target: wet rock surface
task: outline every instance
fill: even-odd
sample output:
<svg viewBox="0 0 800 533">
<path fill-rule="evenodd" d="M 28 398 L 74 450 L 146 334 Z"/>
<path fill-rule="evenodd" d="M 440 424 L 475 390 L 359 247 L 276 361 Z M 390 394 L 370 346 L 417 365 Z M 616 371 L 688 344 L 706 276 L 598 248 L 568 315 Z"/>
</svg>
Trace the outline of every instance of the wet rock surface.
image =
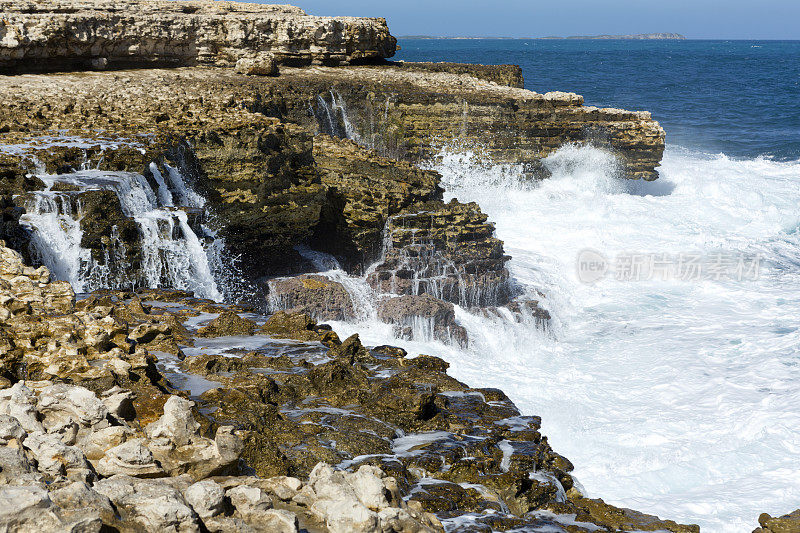
<svg viewBox="0 0 800 533">
<path fill-rule="evenodd" d="M 410 164 L 385 158 L 373 151 L 365 149 L 354 142 L 318 134 L 314 139 L 314 158 L 320 173 L 321 182 L 328 190 L 329 204 L 322 213 L 320 226 L 312 241 L 313 248 L 338 256 L 347 271 L 362 271 L 379 258 L 383 247 L 383 229 L 388 219 L 402 210 L 418 203 L 441 198 L 442 190 L 439 185 L 440 177 L 436 172 L 422 170 Z"/>
<path fill-rule="evenodd" d="M 504 255 L 502 242 L 494 237 L 494 229 L 476 203 L 464 204 L 452 199 L 450 203 L 430 202 L 412 207 L 393 217 L 387 222 L 384 259 L 368 277 L 369 283 L 376 289 L 386 293 L 418 295 L 425 294 L 466 307 L 481 307 L 506 304 L 512 295 L 506 264 L 509 257 Z"/>
<path fill-rule="evenodd" d="M 382 321 L 394 324 L 396 335 L 401 338 L 414 339 L 414 332 L 422 332 L 422 338 L 441 340 L 446 343 L 453 342 L 463 346 L 467 345 L 467 331 L 456 322 L 453 304 L 425 295 L 419 296 L 408 295 L 382 300 L 379 305 L 378 316 Z"/>
<path fill-rule="evenodd" d="M 434 356 L 408 357 L 404 350 L 385 346 L 369 349 L 354 335 L 342 341 L 328 328 L 301 314 L 277 313 L 265 320 L 238 308 L 197 299 L 183 292 L 99 293 L 74 303 L 60 296 L 69 285 L 47 282 L 44 270 L 26 267 L 17 253 L 2 248 L 2 271 L 25 279 L 8 285 L 10 297 L 27 303 L 3 320 L 4 338 L 17 358 L 4 360 L 5 387 L 0 390 L 0 499 L 10 502 L 0 517 L 2 527 L 45 531 L 117 529 L 123 531 L 296 531 L 300 529 L 336 531 L 478 531 L 551 526 L 573 531 L 666 530 L 680 532 L 698 530 L 585 498 L 573 486 L 570 462 L 551 449 L 536 417 L 522 416 L 507 397 L 497 389 L 474 389 L 446 375 L 447 363 Z M 31 325 L 30 301 L 57 320 L 72 320 L 76 327 L 70 369 L 54 369 L 51 352 L 37 347 L 58 346 L 68 340 L 41 325 L 19 330 L 15 324 L 21 318 Z M 175 355 L 160 351 L 163 346 L 175 346 Z M 32 293 L 29 284 L 33 277 L 40 281 Z"/>
<path fill-rule="evenodd" d="M 773 517 L 767 513 L 763 513 L 759 516 L 758 520 L 760 527 L 756 528 L 752 533 L 793 533 L 800 532 L 800 509 L 791 513 L 778 517 Z"/>
<path fill-rule="evenodd" d="M 356 317 L 356 312 L 352 298 L 345 287 L 340 283 L 323 276 L 315 275 L 304 275 L 296 277 L 273 280 L 269 284 L 269 291 L 270 307 L 275 310 L 283 310 L 293 314 L 304 313 L 316 320 L 348 320 Z"/>
</svg>

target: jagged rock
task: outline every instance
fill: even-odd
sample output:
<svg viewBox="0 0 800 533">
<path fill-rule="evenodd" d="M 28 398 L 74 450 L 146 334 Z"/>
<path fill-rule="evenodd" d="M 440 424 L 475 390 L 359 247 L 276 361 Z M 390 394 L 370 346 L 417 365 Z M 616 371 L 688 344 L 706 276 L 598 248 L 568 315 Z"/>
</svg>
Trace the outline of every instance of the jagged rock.
<svg viewBox="0 0 800 533">
<path fill-rule="evenodd" d="M 43 417 L 42 423 L 47 430 L 68 420 L 72 420 L 81 426 L 99 429 L 108 425 L 106 418 L 108 414 L 108 410 L 101 400 L 91 391 L 83 387 L 64 384 L 55 384 L 46 387 L 40 391 L 38 397 L 37 410 Z"/>
<path fill-rule="evenodd" d="M 304 313 L 288 313 L 284 311 L 278 311 L 271 315 L 260 331 L 261 333 L 273 336 L 277 338 L 287 338 L 305 341 L 319 341 L 330 346 L 340 344 L 338 337 L 329 327 L 326 328 L 318 324 L 308 315 Z"/>
<path fill-rule="evenodd" d="M 299 533 L 299 525 L 297 515 L 290 511 L 282 509 L 272 509 L 258 512 L 250 523 L 253 528 L 257 531 L 280 533 Z"/>
<path fill-rule="evenodd" d="M 259 53 L 253 57 L 246 57 L 239 59 L 236 63 L 235 68 L 236 72 L 245 75 L 268 76 L 273 76 L 278 74 L 278 68 L 277 63 L 273 55 L 269 53 Z"/>
<path fill-rule="evenodd" d="M 12 445 L 15 447 L 19 447 L 23 442 L 27 434 L 15 417 L 7 415 L 0 415 L 0 445 L 7 446 Z"/>
<path fill-rule="evenodd" d="M 193 484 L 184 491 L 183 495 L 186 500 L 202 519 L 207 519 L 225 512 L 225 491 L 220 485 L 211 480 L 205 480 Z"/>
<path fill-rule="evenodd" d="M 135 418 L 135 410 L 132 402 L 136 395 L 131 391 L 123 389 L 118 386 L 116 386 L 102 393 L 102 401 L 109 413 L 118 419 L 129 420 Z"/>
<path fill-rule="evenodd" d="M 33 392 L 21 382 L 19 382 L 10 388 L 0 390 L 0 412 L 15 418 L 24 430 L 29 433 L 38 432 L 43 432 L 44 428 L 38 417 L 37 409 L 37 400 Z"/>
<path fill-rule="evenodd" d="M 323 276 L 315 275 L 303 275 L 298 277 L 277 279 L 269 281 L 269 293 L 270 307 L 275 310 L 283 310 L 289 313 L 304 313 L 316 320 L 346 320 L 355 318 L 355 308 L 351 297 L 344 286 L 340 283 Z"/>
<path fill-rule="evenodd" d="M 37 472 L 33 464 L 21 446 L 8 446 L 0 447 L 0 484 L 7 485 L 12 485 L 32 483 L 36 483 L 43 481 L 43 477 Z"/>
<path fill-rule="evenodd" d="M 760 527 L 755 529 L 753 533 L 800 533 L 800 509 L 791 513 L 778 517 L 773 517 L 767 513 L 763 513 L 759 516 L 758 520 Z"/>
<path fill-rule="evenodd" d="M 164 439 L 177 446 L 184 446 L 193 442 L 198 436 L 200 425 L 194 418 L 191 409 L 195 404 L 188 400 L 175 396 L 171 396 L 164 405 L 164 414 L 158 421 L 154 422 L 146 427 L 146 433 L 150 439 Z"/>
<path fill-rule="evenodd" d="M 201 337 L 208 337 L 231 336 L 241 335 L 245 336 L 252 335 L 257 326 L 251 321 L 241 317 L 234 311 L 226 311 L 203 327 L 198 330 L 197 335 Z"/>
<path fill-rule="evenodd" d="M 124 443 L 133 432 L 132 430 L 124 426 L 111 426 L 94 431 L 92 431 L 82 439 L 79 445 L 88 459 L 93 462 L 97 462 L 105 456 L 108 451 Z"/>
<path fill-rule="evenodd" d="M 218 427 L 214 441 L 199 435 L 200 424 L 195 420 L 191 409 L 193 402 L 172 395 L 164 406 L 164 415 L 144 429 L 149 439 L 148 446 L 158 463 L 171 475 L 188 474 L 198 480 L 213 475 L 221 475 L 236 468 L 243 446 L 241 441 L 230 426 Z"/>
<path fill-rule="evenodd" d="M 314 248 L 336 255 L 348 271 L 361 272 L 370 264 L 379 258 L 381 252 L 383 228 L 388 218 L 413 204 L 441 198 L 442 190 L 439 186 L 440 176 L 435 172 L 421 169 L 406 162 L 390 160 L 351 141 L 325 135 L 319 135 L 314 138 L 314 157 L 320 172 L 321 181 L 328 189 L 328 202 L 322 212 L 320 223 L 312 239 Z"/>
<path fill-rule="evenodd" d="M 265 488 L 279 499 L 284 501 L 288 501 L 295 497 L 303 485 L 299 479 L 286 476 L 275 476 L 264 481 Z"/>
<path fill-rule="evenodd" d="M 401 507 L 396 512 L 378 513 L 390 507 L 397 507 L 403 505 L 393 481 L 384 480 L 385 475 L 379 468 L 366 465 L 362 466 L 354 473 L 337 471 L 328 465 L 321 463 L 314 468 L 309 477 L 309 485 L 313 490 L 315 500 L 309 509 L 324 520 L 329 531 L 337 533 L 383 531 L 391 530 L 400 531 L 433 531 L 432 525 L 421 516 L 415 517 L 412 513 Z M 392 498 L 392 503 L 387 498 L 387 494 Z"/>
<path fill-rule="evenodd" d="M 46 489 L 42 486 L 34 485 L 0 486 L 0 529 L 4 531 L 35 531 L 44 533 L 64 531 L 64 526 L 54 510 L 55 508 Z M 99 525 L 94 530 L 99 532 Z"/>
<path fill-rule="evenodd" d="M 161 531 L 177 533 L 193 533 L 201 531 L 198 516 L 176 488 L 157 480 L 144 480 L 121 475 L 117 475 L 98 481 L 94 486 L 95 490 L 110 499 L 121 515 L 122 521 L 135 525 L 147 531 Z"/>
<path fill-rule="evenodd" d="M 95 491 L 87 484 L 81 481 L 77 481 L 51 491 L 50 497 L 54 504 L 58 506 L 60 516 L 69 521 L 81 521 L 90 520 L 94 523 L 101 522 L 108 525 L 116 524 L 116 513 L 109 499 Z"/>
<path fill-rule="evenodd" d="M 247 517 L 251 512 L 267 510 L 273 508 L 273 503 L 270 497 L 263 491 L 260 488 L 243 485 L 239 485 L 227 491 L 227 495 L 230 499 L 233 506 L 242 516 Z"/>
<path fill-rule="evenodd" d="M 121 475 L 145 478 L 154 477 L 160 477 L 165 475 L 164 469 L 156 462 L 151 451 L 145 444 L 145 440 L 140 438 L 131 440 L 107 450 L 105 454 L 97 463 L 96 468 L 99 474 L 106 477 Z"/>
<path fill-rule="evenodd" d="M 382 321 L 395 324 L 395 334 L 402 338 L 413 339 L 419 336 L 419 340 L 429 340 L 436 339 L 446 343 L 453 343 L 465 346 L 468 340 L 466 329 L 456 323 L 453 304 L 434 298 L 427 294 L 419 296 L 409 295 L 385 299 L 380 302 L 378 308 L 378 316 Z"/>
<path fill-rule="evenodd" d="M 79 69 L 161 65 L 180 66 L 198 63 L 229 64 L 256 51 L 269 50 L 281 63 L 319 63 L 334 64 L 386 58 L 394 54 L 396 41 L 388 32 L 385 20 L 347 17 L 310 17 L 297 7 L 241 3 L 226 4 L 204 1 L 169 2 L 165 1 L 129 0 L 119 3 L 106 0 L 70 1 L 47 0 L 39 2 L 6 1 L 1 4 L 10 38 L 5 39 L 0 48 L 0 69 L 14 72 Z"/>
<path fill-rule="evenodd" d="M 466 307 L 481 307 L 505 304 L 510 298 L 509 275 L 504 263 L 510 258 L 504 255 L 502 242 L 493 236 L 494 228 L 476 203 L 462 204 L 454 200 L 449 203 L 433 202 L 418 205 L 392 217 L 386 225 L 387 245 L 383 260 L 368 278 L 368 282 L 376 289 L 386 293 L 418 295 L 425 294 Z"/>
</svg>

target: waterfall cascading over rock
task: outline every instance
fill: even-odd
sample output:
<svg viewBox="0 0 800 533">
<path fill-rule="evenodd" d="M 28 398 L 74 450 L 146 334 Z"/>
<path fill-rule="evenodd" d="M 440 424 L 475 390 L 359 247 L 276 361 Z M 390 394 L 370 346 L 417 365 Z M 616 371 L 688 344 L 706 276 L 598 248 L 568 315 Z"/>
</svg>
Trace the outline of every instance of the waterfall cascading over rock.
<svg viewBox="0 0 800 533">
<path fill-rule="evenodd" d="M 215 242 L 213 232 L 202 224 L 204 199 L 188 187 L 178 169 L 167 165 L 166 179 L 154 162 L 148 167 L 156 185 L 154 189 L 142 173 L 83 169 L 72 173 L 52 175 L 39 173 L 38 177 L 46 184 L 46 190 L 29 193 L 23 201 L 26 212 L 19 221 L 31 230 L 31 254 L 60 278 L 72 283 L 78 293 L 100 289 L 166 288 L 190 291 L 201 297 L 220 301 L 224 298 L 211 266 L 222 268 L 223 243 Z M 119 202 L 120 218 L 133 219 L 139 235 L 125 240 L 120 238 L 121 227 L 112 224 L 109 235 L 101 237 L 100 249 L 85 247 L 86 229 L 105 221 L 87 219 L 85 195 L 109 190 L 114 196 L 102 198 L 111 203 L 114 197 Z"/>
</svg>

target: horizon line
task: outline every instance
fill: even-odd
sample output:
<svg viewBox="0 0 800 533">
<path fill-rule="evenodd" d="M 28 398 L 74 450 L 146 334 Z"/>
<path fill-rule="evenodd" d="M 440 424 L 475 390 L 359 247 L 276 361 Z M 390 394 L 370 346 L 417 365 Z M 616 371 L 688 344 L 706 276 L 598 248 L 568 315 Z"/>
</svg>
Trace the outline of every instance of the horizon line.
<svg viewBox="0 0 800 533">
<path fill-rule="evenodd" d="M 563 37 L 557 36 L 535 37 L 484 36 L 439 36 L 417 35 L 398 35 L 394 37 L 399 39 L 422 40 L 454 40 L 458 39 L 467 40 L 478 40 L 482 39 L 487 40 L 619 40 L 642 41 L 800 41 L 800 37 L 796 38 L 743 38 L 739 37 L 735 38 L 711 37 L 686 37 L 682 39 L 666 38 L 659 39 L 659 38 L 644 39 L 620 37 L 616 38 L 610 37 L 600 39 L 594 36 L 573 36 Z"/>
</svg>

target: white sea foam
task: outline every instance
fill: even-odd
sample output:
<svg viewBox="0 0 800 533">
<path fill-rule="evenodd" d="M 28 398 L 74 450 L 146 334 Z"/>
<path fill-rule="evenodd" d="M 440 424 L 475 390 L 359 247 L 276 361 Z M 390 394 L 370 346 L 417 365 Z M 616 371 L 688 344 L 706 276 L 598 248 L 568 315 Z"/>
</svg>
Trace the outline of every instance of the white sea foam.
<svg viewBox="0 0 800 533">
<path fill-rule="evenodd" d="M 526 182 L 519 168 L 485 165 L 475 153 L 444 151 L 434 165 L 443 175 L 449 197 L 478 202 L 496 225 L 498 237 L 504 240 L 514 278 L 527 290 L 541 289 L 546 295 L 543 304 L 554 316 L 550 335 L 523 324 L 475 316 L 457 308 L 457 320 L 467 328 L 472 343 L 468 352 L 446 345 L 392 340 L 413 353 L 435 353 L 449 360 L 453 376 L 474 385 L 501 387 L 525 414 L 542 415 L 544 432 L 556 450 L 574 461 L 577 477 L 590 495 L 627 507 L 702 526 L 704 532 L 752 531 L 761 511 L 779 515 L 797 508 L 800 494 L 800 228 L 800 162 L 777 162 L 764 158 L 741 160 L 668 147 L 658 181 L 652 183 L 620 181 L 612 156 L 597 148 L 566 146 L 546 161 L 554 176 L 540 184 Z M 575 270 L 576 254 L 589 247 L 612 257 L 621 252 L 666 253 L 727 251 L 762 256 L 759 280 L 618 281 L 611 277 L 591 286 L 580 283 Z M 391 327 L 372 323 L 334 325 L 341 336 L 359 331 L 364 342 L 377 344 L 391 341 Z"/>
</svg>

